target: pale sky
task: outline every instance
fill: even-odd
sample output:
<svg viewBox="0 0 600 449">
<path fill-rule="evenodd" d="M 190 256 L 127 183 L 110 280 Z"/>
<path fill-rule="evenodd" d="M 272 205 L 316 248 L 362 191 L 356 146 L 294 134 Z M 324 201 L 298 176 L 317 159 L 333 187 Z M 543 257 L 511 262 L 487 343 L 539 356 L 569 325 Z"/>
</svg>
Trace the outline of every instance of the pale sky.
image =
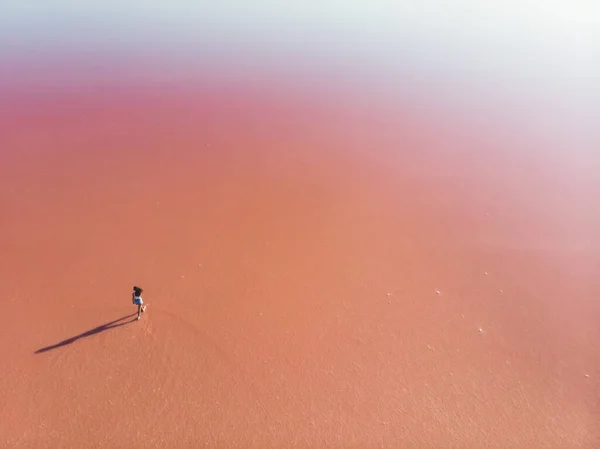
<svg viewBox="0 0 600 449">
<path fill-rule="evenodd" d="M 250 29 L 281 24 L 293 26 L 339 27 L 378 34 L 395 34 L 405 32 L 426 33 L 441 33 L 450 32 L 471 37 L 496 34 L 503 35 L 516 34 L 523 38 L 536 34 L 545 38 L 590 41 L 600 41 L 600 2 L 593 0 L 426 0 L 290 0 L 222 0 L 218 1 L 186 0 L 114 0 L 92 1 L 68 0 L 4 0 L 0 8 L 0 27 L 22 36 L 38 33 L 42 27 L 46 32 L 57 31 L 67 23 L 78 20 L 92 26 L 101 24 L 117 26 L 126 23 L 164 29 L 173 25 L 180 27 L 180 31 L 202 24 L 216 23 L 223 27 L 229 25 L 244 26 Z"/>
<path fill-rule="evenodd" d="M 287 51 L 295 45 L 313 49 L 329 48 L 329 54 L 357 54 L 371 61 L 386 62 L 407 57 L 410 53 L 424 65 L 437 65 L 480 73 L 500 73 L 592 83 L 600 77 L 600 0 L 257 0 L 96 0 L 3 0 L 0 5 L 0 54 L 26 55 L 29 50 L 42 46 L 46 52 L 79 46 L 120 48 L 149 46 L 158 43 L 188 50 L 195 46 L 243 44 L 249 48 L 254 44 L 266 48 Z"/>
</svg>

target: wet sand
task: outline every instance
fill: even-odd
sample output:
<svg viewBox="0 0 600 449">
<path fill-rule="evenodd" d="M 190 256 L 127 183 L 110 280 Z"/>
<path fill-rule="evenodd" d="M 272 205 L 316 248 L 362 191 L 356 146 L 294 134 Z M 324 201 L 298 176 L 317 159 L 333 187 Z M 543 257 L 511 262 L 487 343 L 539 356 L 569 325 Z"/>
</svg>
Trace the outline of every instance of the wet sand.
<svg viewBox="0 0 600 449">
<path fill-rule="evenodd" d="M 494 448 L 600 448 L 600 276 L 599 184 L 587 165 L 558 164 L 547 155 L 525 151 L 537 142 L 511 134 L 501 141 L 458 122 L 405 109 L 400 113 L 353 98 L 269 94 L 269 89 L 194 89 L 166 93 L 154 90 L 59 93 L 37 96 L 14 91 L 3 109 L 0 166 L 0 299 L 2 306 L 0 333 L 0 446 L 8 448 L 136 447 L 309 448 L 335 447 Z M 140 322 L 134 321 L 130 289 L 141 284 L 148 309 Z"/>
</svg>

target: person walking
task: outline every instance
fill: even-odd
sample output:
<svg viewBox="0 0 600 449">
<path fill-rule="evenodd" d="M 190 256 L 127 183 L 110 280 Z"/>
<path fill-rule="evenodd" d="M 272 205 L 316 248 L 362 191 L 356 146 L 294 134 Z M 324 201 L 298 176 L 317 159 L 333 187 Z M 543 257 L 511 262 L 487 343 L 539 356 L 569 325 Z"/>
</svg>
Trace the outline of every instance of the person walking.
<svg viewBox="0 0 600 449">
<path fill-rule="evenodd" d="M 141 295 L 143 291 L 140 287 L 136 286 L 133 287 L 132 300 L 133 304 L 138 306 L 137 319 L 138 321 L 141 317 L 141 313 L 145 311 L 146 307 L 143 303 L 143 299 L 142 299 Z"/>
</svg>

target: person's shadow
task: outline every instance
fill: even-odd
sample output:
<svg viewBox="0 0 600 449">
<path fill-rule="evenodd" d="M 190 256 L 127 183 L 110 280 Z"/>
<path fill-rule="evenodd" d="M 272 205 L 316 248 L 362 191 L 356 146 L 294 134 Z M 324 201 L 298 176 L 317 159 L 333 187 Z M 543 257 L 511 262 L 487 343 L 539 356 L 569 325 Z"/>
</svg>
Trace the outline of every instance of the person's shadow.
<svg viewBox="0 0 600 449">
<path fill-rule="evenodd" d="M 123 321 L 128 318 L 137 316 L 137 312 L 129 315 L 124 316 L 118 319 L 104 324 L 94 328 L 76 336 L 67 339 L 53 345 L 42 348 L 35 351 L 35 354 L 43 353 L 51 350 L 57 348 L 70 344 L 81 338 L 87 337 L 110 329 L 128 324 L 137 321 L 136 317 L 128 321 Z"/>
</svg>

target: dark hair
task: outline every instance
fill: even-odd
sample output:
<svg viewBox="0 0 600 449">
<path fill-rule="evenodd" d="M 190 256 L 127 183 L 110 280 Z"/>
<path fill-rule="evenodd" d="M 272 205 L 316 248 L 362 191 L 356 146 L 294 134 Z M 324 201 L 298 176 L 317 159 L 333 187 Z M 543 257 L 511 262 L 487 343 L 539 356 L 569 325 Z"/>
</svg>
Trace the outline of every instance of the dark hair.
<svg viewBox="0 0 600 449">
<path fill-rule="evenodd" d="M 140 296 L 143 291 L 140 287 L 134 286 L 133 289 L 136 296 Z"/>
</svg>

